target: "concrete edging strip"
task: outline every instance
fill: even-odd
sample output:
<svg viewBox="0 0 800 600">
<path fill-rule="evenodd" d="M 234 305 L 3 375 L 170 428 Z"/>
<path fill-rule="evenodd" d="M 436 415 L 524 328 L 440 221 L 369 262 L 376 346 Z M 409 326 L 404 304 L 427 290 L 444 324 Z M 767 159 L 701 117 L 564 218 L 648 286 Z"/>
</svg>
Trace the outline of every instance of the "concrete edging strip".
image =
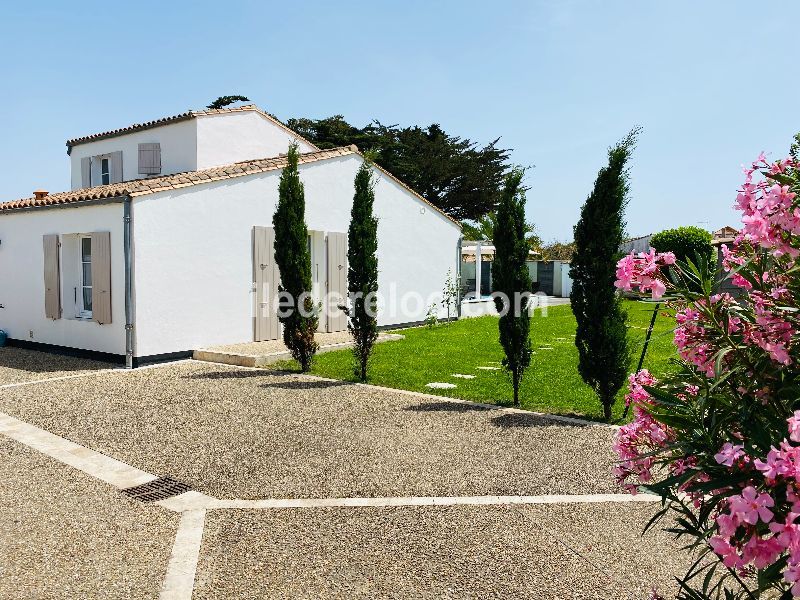
<svg viewBox="0 0 800 600">
<path fill-rule="evenodd" d="M 635 495 L 625 494 L 556 495 L 533 496 L 468 496 L 446 497 L 402 497 L 350 498 L 314 498 L 250 500 L 228 499 L 211 499 L 206 506 L 207 510 L 224 509 L 261 509 L 306 508 L 371 507 L 453 506 L 464 505 L 561 504 L 618 503 L 643 502 L 657 502 L 661 500 L 659 496 L 644 494 Z"/>
<path fill-rule="evenodd" d="M 0 412 L 0 433 L 59 461 L 75 468 L 89 475 L 121 489 L 140 485 L 156 479 L 155 475 L 148 473 L 105 455 L 58 436 Z"/>
<path fill-rule="evenodd" d="M 181 513 L 180 525 L 177 531 L 166 573 L 159 596 L 159 600 L 191 600 L 198 561 L 201 548 L 205 521 L 205 510 L 188 510 Z"/>
</svg>

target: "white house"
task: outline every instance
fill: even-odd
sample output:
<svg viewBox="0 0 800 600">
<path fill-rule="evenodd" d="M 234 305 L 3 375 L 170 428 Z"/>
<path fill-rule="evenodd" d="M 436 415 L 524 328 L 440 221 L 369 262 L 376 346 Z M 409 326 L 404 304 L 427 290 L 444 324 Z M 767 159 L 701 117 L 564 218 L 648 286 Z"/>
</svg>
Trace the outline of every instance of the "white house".
<svg viewBox="0 0 800 600">
<path fill-rule="evenodd" d="M 33 197 L 0 204 L 0 326 L 15 345 L 86 353 L 105 359 L 124 361 L 129 366 L 190 354 L 195 349 L 212 345 L 279 338 L 274 301 L 279 276 L 274 264 L 272 218 L 278 200 L 278 183 L 290 142 L 299 144 L 300 177 L 304 181 L 315 298 L 321 301 L 328 292 L 346 294 L 346 244 L 355 175 L 363 160 L 355 146 L 321 150 L 252 104 L 234 108 L 196 111 L 67 141 L 73 190 L 60 193 L 35 192 Z M 389 326 L 422 322 L 429 308 L 425 299 L 441 291 L 448 270 L 459 272 L 461 226 L 382 168 L 376 165 L 375 212 L 379 220 L 379 285 L 383 299 L 378 325 Z M 342 315 L 321 317 L 320 331 L 346 330 Z"/>
</svg>

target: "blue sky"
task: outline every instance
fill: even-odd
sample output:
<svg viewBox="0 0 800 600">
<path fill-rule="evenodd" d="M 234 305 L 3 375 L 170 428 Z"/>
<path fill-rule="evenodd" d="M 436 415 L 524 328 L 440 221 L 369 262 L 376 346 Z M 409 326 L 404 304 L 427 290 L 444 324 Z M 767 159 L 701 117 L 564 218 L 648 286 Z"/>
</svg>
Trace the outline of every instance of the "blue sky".
<svg viewBox="0 0 800 600">
<path fill-rule="evenodd" d="M 800 83 L 796 39 L 800 3 L 789 0 L 757 5 L 743 1 L 523 1 L 285 2 L 59 2 L 6 4 L 0 27 L 0 91 L 3 97 L 0 201 L 28 196 L 39 186 L 55 192 L 70 187 L 65 139 L 200 107 L 222 94 L 244 94 L 281 118 L 341 114 L 359 126 L 374 118 L 389 123 L 425 125 L 437 121 L 449 132 L 484 143 L 500 136 L 518 164 L 536 166 L 529 173 L 528 213 L 545 239 L 571 239 L 573 226 L 609 146 L 636 124 L 644 128 L 632 165 L 632 194 L 627 216 L 629 234 L 637 235 L 687 223 L 713 229 L 738 220 L 731 206 L 741 178 L 740 166 L 764 150 L 776 157 L 786 154 L 792 135 L 800 129 Z"/>
</svg>

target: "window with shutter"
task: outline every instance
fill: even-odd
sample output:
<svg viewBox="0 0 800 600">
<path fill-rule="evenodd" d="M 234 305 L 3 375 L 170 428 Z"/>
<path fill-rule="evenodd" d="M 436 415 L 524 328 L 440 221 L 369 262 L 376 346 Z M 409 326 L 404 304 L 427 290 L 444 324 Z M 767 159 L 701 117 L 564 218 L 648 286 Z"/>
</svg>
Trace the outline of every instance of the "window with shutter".
<svg viewBox="0 0 800 600">
<path fill-rule="evenodd" d="M 161 156 L 160 143 L 141 143 L 138 147 L 138 156 L 139 164 L 138 173 L 146 175 L 156 175 L 161 173 Z"/>
</svg>

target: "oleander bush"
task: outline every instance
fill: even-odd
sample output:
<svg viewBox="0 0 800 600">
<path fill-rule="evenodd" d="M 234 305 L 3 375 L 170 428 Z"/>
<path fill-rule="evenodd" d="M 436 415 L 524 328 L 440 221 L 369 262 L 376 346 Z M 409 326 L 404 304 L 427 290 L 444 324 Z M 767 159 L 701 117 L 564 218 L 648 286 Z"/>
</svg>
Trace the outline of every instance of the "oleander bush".
<svg viewBox="0 0 800 600">
<path fill-rule="evenodd" d="M 668 528 L 696 554 L 697 561 L 681 580 L 681 598 L 788 598 L 800 596 L 800 346 L 798 342 L 800 277 L 800 162 L 792 158 L 769 163 L 762 156 L 748 168 L 736 202 L 744 225 L 731 247 L 723 246 L 723 269 L 744 292 L 738 299 L 715 292 L 715 267 L 705 258 L 679 260 L 672 252 L 630 255 L 618 262 L 616 287 L 659 296 L 669 292 L 668 306 L 676 321 L 674 339 L 682 365 L 677 374 L 657 380 L 645 370 L 631 375 L 626 401 L 633 405 L 634 421 L 620 429 L 613 444 L 620 461 L 614 472 L 619 482 L 633 493 L 642 490 L 661 495 L 664 504 L 648 527 L 667 517 Z"/>
</svg>

